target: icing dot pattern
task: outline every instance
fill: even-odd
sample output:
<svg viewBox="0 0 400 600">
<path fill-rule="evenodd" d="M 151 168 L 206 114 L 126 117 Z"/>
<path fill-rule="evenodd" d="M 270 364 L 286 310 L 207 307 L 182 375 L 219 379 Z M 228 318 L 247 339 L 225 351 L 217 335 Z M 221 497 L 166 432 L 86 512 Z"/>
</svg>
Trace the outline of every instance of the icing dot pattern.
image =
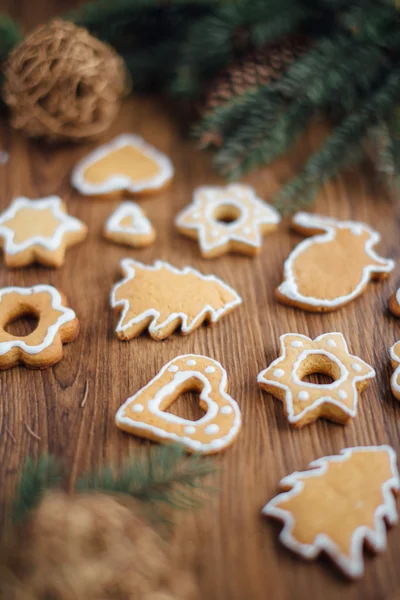
<svg viewBox="0 0 400 600">
<path fill-rule="evenodd" d="M 241 417 L 238 405 L 226 392 L 227 382 L 226 372 L 218 362 L 207 357 L 195 355 L 179 356 L 166 365 L 153 380 L 133 396 L 129 398 L 117 412 L 116 423 L 121 429 L 142 437 L 166 443 L 172 440 L 181 443 L 189 449 L 198 453 L 208 454 L 216 452 L 228 446 L 238 434 L 241 424 Z M 180 395 L 189 390 L 196 390 L 199 394 L 200 407 L 205 411 L 205 415 L 195 422 L 166 411 Z"/>
</svg>

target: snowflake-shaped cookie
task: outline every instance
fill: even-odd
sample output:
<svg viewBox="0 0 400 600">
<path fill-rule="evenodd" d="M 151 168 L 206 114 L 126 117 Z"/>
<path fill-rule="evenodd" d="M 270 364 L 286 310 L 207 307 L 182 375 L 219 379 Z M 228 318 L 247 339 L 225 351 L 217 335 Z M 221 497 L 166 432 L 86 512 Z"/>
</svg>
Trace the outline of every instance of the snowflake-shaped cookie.
<svg viewBox="0 0 400 600">
<path fill-rule="evenodd" d="M 340 423 L 345 423 L 357 414 L 358 394 L 369 384 L 368 380 L 376 375 L 372 367 L 359 358 L 349 353 L 346 341 L 340 332 L 322 334 L 314 340 L 303 335 L 290 333 L 281 336 L 281 356 L 257 376 L 261 388 L 270 393 L 284 403 L 286 415 L 290 424 L 296 427 L 301 427 L 321 417 Z M 334 382 L 327 384 L 315 384 L 302 379 L 313 373 L 324 373 L 332 378 Z"/>
<path fill-rule="evenodd" d="M 0 216 L 0 243 L 2 242 L 5 262 L 8 267 L 22 267 L 36 261 L 47 266 L 60 267 L 63 263 L 67 247 L 82 241 L 87 235 L 87 226 L 77 219 L 67 214 L 66 209 L 60 197 L 56 196 L 50 196 L 42 199 L 33 200 L 23 197 L 16 198 L 8 208 Z"/>
<path fill-rule="evenodd" d="M 280 220 L 280 216 L 276 210 L 256 196 L 255 190 L 249 186 L 238 184 L 234 184 L 226 187 L 201 187 L 194 191 L 193 202 L 178 215 L 175 222 L 178 229 L 181 233 L 191 238 L 198 239 L 201 253 L 204 258 L 213 258 L 231 251 L 249 255 L 255 255 L 260 251 L 262 244 L 262 236 L 268 232 L 275 229 Z"/>
</svg>

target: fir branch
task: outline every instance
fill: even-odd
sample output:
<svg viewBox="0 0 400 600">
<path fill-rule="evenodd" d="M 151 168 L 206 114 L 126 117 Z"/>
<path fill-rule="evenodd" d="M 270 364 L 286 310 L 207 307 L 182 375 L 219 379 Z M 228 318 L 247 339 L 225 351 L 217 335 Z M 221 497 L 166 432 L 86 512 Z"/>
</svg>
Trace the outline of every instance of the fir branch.
<svg viewBox="0 0 400 600">
<path fill-rule="evenodd" d="M 61 480 L 62 470 L 60 463 L 52 456 L 42 455 L 36 463 L 29 457 L 25 461 L 12 505 L 12 519 L 14 523 L 21 523 L 28 515 L 40 502 L 46 492 L 58 486 Z"/>
<path fill-rule="evenodd" d="M 189 29 L 181 51 L 181 60 L 177 67 L 177 75 L 172 87 L 172 92 L 188 95 L 198 95 L 206 80 L 213 76 L 230 62 L 238 51 L 242 52 L 252 44 L 259 45 L 276 40 L 284 35 L 297 30 L 300 24 L 312 12 L 308 5 L 298 0 L 252 0 L 251 4 L 242 1 L 228 3 L 216 8 L 212 14 L 196 23 Z"/>
<path fill-rule="evenodd" d="M 352 153 L 358 143 L 361 148 L 362 139 L 371 125 L 384 118 L 390 113 L 394 103 L 400 95 L 400 67 L 397 67 L 389 74 L 384 82 L 372 96 L 369 100 L 364 103 L 357 112 L 352 113 L 336 128 L 332 134 L 319 150 L 309 159 L 301 173 L 281 191 L 276 200 L 276 206 L 281 212 L 286 213 L 295 210 L 300 205 L 304 205 L 304 197 L 303 202 L 295 196 L 304 194 L 304 190 L 311 189 L 313 193 L 329 178 L 335 175 L 348 164 Z M 312 197 L 309 193 L 305 197 L 307 202 L 311 201 Z M 359 158 L 361 154 L 354 157 Z"/>
<path fill-rule="evenodd" d="M 186 509 L 195 507 L 201 504 L 200 496 L 197 492 L 202 479 L 216 470 L 214 464 L 208 460 L 194 455 L 187 458 L 181 446 L 155 446 L 150 448 L 148 454 L 138 454 L 128 459 L 121 467 L 118 473 L 111 467 L 104 468 L 98 472 L 85 476 L 78 481 L 77 486 L 78 491 L 93 490 L 100 490 L 107 493 L 113 493 L 127 495 L 144 502 L 161 502 L 180 509 Z"/>
<path fill-rule="evenodd" d="M 0 64 L 5 60 L 10 52 L 19 42 L 22 38 L 22 33 L 17 23 L 10 17 L 6 15 L 0 15 Z"/>
</svg>

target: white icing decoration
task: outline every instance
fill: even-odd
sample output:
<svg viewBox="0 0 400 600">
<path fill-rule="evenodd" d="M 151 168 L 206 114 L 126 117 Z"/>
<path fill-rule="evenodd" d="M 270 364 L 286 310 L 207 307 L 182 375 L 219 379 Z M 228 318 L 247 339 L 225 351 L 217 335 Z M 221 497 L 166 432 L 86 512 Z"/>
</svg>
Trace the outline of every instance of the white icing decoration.
<svg viewBox="0 0 400 600">
<path fill-rule="evenodd" d="M 195 433 L 196 432 L 196 428 L 193 426 L 189 426 L 191 425 L 184 427 L 184 432 L 189 435 L 191 435 Z"/>
<path fill-rule="evenodd" d="M 179 370 L 179 367 L 175 365 L 171 365 L 168 369 L 169 372 L 175 372 Z"/>
<path fill-rule="evenodd" d="M 400 306 L 400 288 L 398 288 L 396 292 L 396 298 L 397 304 L 399 304 Z"/>
<path fill-rule="evenodd" d="M 361 294 L 364 288 L 371 278 L 371 274 L 380 272 L 387 273 L 393 270 L 395 264 L 393 260 L 381 258 L 372 248 L 381 240 L 381 235 L 366 224 L 352 221 L 338 221 L 334 219 L 302 212 L 298 212 L 293 219 L 294 223 L 307 228 L 314 228 L 322 229 L 326 233 L 313 235 L 300 242 L 291 253 L 284 264 L 284 281 L 278 288 L 280 293 L 290 299 L 312 306 L 335 308 L 347 303 Z M 349 294 L 332 299 L 317 298 L 303 295 L 299 292 L 297 285 L 293 267 L 294 261 L 313 244 L 320 244 L 334 240 L 339 229 L 349 229 L 357 236 L 366 231 L 370 237 L 365 243 L 365 252 L 374 262 L 378 262 L 382 265 L 366 265 L 362 271 L 362 275 L 358 284 Z"/>
<path fill-rule="evenodd" d="M 38 293 L 48 293 L 51 297 L 51 307 L 61 313 L 56 322 L 51 325 L 48 329 L 45 337 L 42 343 L 35 345 L 28 345 L 24 339 L 17 339 L 8 341 L 0 342 L 0 355 L 4 355 L 12 349 L 16 347 L 20 348 L 26 353 L 35 355 L 41 352 L 52 344 L 61 326 L 65 323 L 72 321 L 76 318 L 75 312 L 70 308 L 63 306 L 61 296 L 57 289 L 52 286 L 43 284 L 34 286 L 30 288 L 14 287 L 9 287 L 0 289 L 0 306 L 3 297 L 7 294 L 15 292 L 23 296 L 27 296 Z"/>
<path fill-rule="evenodd" d="M 275 369 L 273 372 L 274 377 L 280 378 L 284 376 L 285 373 L 283 369 L 277 368 L 279 369 Z"/>
<path fill-rule="evenodd" d="M 302 347 L 303 345 L 304 344 L 300 341 L 293 341 L 292 343 L 291 341 L 291 346 L 294 347 Z"/>
<path fill-rule="evenodd" d="M 153 266 L 144 264 L 129 258 L 121 259 L 121 267 L 127 274 L 124 279 L 116 284 L 111 290 L 110 301 L 112 307 L 123 306 L 120 317 L 116 330 L 117 332 L 129 328 L 132 324 L 148 320 L 150 316 L 154 318 L 147 329 L 154 333 L 163 328 L 171 322 L 179 318 L 181 319 L 181 331 L 184 333 L 189 333 L 196 328 L 197 324 L 202 321 L 206 314 L 213 323 L 217 322 L 223 314 L 230 311 L 234 307 L 242 303 L 242 299 L 233 288 L 214 275 L 204 275 L 190 267 L 186 267 L 181 270 L 177 269 L 168 263 L 160 260 L 156 261 Z M 176 275 L 184 275 L 191 273 L 204 280 L 213 281 L 224 287 L 234 296 L 234 300 L 227 303 L 217 310 L 213 309 L 210 305 L 206 305 L 193 321 L 188 325 L 188 315 L 182 312 L 176 313 L 171 313 L 165 320 L 160 323 L 157 322 L 160 316 L 160 312 L 153 308 L 148 309 L 124 324 L 125 317 L 130 307 L 129 300 L 125 299 L 117 300 L 116 293 L 119 287 L 123 285 L 135 277 L 135 267 L 155 271 L 166 268 Z"/>
<path fill-rule="evenodd" d="M 337 347 L 337 346 L 336 342 L 332 339 L 328 339 L 327 341 L 327 345 L 331 347 Z"/>
<path fill-rule="evenodd" d="M 175 219 L 175 225 L 182 230 L 195 228 L 198 232 L 199 246 L 206 252 L 225 245 L 231 241 L 235 241 L 258 248 L 262 245 L 263 237 L 261 233 L 262 225 L 267 224 L 276 224 L 280 222 L 280 215 L 272 206 L 257 197 L 255 190 L 249 186 L 241 184 L 233 184 L 226 187 L 204 186 L 197 188 L 194 192 L 192 203 L 180 212 Z M 219 207 L 224 205 L 235 206 L 240 213 L 239 218 L 230 223 L 218 222 L 219 229 L 211 234 L 215 238 L 212 242 L 207 236 L 207 230 L 212 232 L 212 227 L 217 223 L 214 216 Z M 205 209 L 202 204 L 203 196 L 207 199 Z M 190 223 L 186 222 L 189 216 L 194 220 Z M 252 227 L 245 225 L 250 222 Z"/>
<path fill-rule="evenodd" d="M 133 396 L 127 399 L 117 412 L 115 418 L 117 423 L 123 423 L 129 425 L 133 424 L 136 429 L 142 429 L 150 431 L 156 436 L 164 439 L 182 443 L 187 447 L 200 453 L 204 453 L 227 446 L 236 435 L 241 425 L 241 414 L 238 404 L 225 390 L 227 386 L 227 374 L 221 364 L 211 358 L 199 355 L 186 355 L 177 357 L 165 365 L 153 379 Z M 128 416 L 124 415 L 125 409 L 131 403 L 146 389 L 162 377 L 166 370 L 170 372 L 170 368 L 176 362 L 186 361 L 194 358 L 197 364 L 205 360 L 213 366 L 221 375 L 217 392 L 235 415 L 231 429 L 224 437 L 213 439 L 206 443 L 179 435 L 140 421 L 132 421 Z M 219 406 L 213 398 L 215 392 L 206 376 L 199 370 L 177 371 L 172 380 L 161 388 L 157 392 L 147 403 L 147 407 L 150 413 L 162 417 L 165 421 L 186 427 L 194 427 L 194 422 L 197 429 L 207 423 L 213 421 L 219 412 Z M 195 422 L 161 410 L 160 405 L 165 397 L 171 395 L 186 381 L 193 378 L 198 378 L 203 385 L 200 395 L 200 400 L 207 405 L 207 411 L 200 419 Z M 217 433 L 213 427 L 206 432 L 210 435 Z M 210 423 L 206 428 L 210 428 L 214 424 Z"/>
<path fill-rule="evenodd" d="M 223 406 L 222 408 L 221 406 L 220 413 L 223 414 L 231 414 L 233 410 L 231 406 Z"/>
<path fill-rule="evenodd" d="M 362 371 L 362 367 L 359 364 L 355 363 L 352 365 L 352 369 L 357 372 L 361 372 Z"/>
<path fill-rule="evenodd" d="M 186 361 L 186 363 L 188 366 L 192 366 L 196 365 L 196 361 L 192 359 L 190 359 Z"/>
<path fill-rule="evenodd" d="M 343 398 L 343 400 L 347 398 L 347 392 L 344 390 L 339 390 L 338 395 L 342 400 Z"/>
<path fill-rule="evenodd" d="M 132 408 L 133 411 L 138 413 L 143 412 L 144 408 L 143 405 L 139 404 L 135 404 Z"/>
<path fill-rule="evenodd" d="M 390 382 L 391 387 L 393 395 L 400 401 L 400 360 L 396 354 L 396 350 L 398 347 L 399 342 L 397 342 L 390 348 L 390 355 L 393 368 L 395 369 L 391 377 Z"/>
<path fill-rule="evenodd" d="M 281 480 L 280 485 L 289 488 L 289 491 L 281 493 L 267 503 L 262 510 L 262 514 L 276 518 L 282 521 L 284 525 L 279 537 L 280 541 L 287 547 L 308 560 L 316 558 L 322 552 L 326 552 L 348 577 L 360 577 L 364 572 L 363 550 L 366 540 L 368 545 L 377 551 L 382 550 L 386 547 L 386 530 L 385 521 L 390 525 L 396 524 L 398 520 L 397 510 L 393 492 L 400 490 L 400 480 L 396 462 L 396 454 L 390 446 L 378 446 L 347 448 L 341 451 L 339 455 L 321 458 L 313 461 L 308 465 L 309 470 L 299 473 L 295 472 Z M 391 478 L 384 482 L 382 489 L 383 502 L 375 509 L 373 527 L 362 525 L 356 528 L 351 536 L 350 554 L 343 554 L 341 550 L 329 536 L 320 532 L 315 538 L 312 544 L 300 543 L 293 534 L 297 519 L 290 512 L 279 507 L 281 503 L 289 501 L 301 493 L 304 488 L 304 479 L 310 479 L 324 476 L 329 468 L 329 463 L 342 462 L 349 459 L 354 452 L 375 452 L 384 451 L 388 453 L 391 467 Z"/>
<path fill-rule="evenodd" d="M 267 372 L 272 372 L 273 377 L 277 377 L 276 373 L 283 370 L 277 366 L 286 359 L 286 339 L 296 335 L 305 341 L 310 342 L 314 341 L 304 335 L 289 333 L 280 336 L 281 355 L 266 368 L 258 374 L 257 382 L 280 388 L 285 391 L 285 400 L 288 421 L 291 423 L 296 423 L 304 418 L 305 414 L 326 402 L 334 405 L 340 407 L 340 409 L 351 417 L 355 417 L 357 413 L 358 399 L 357 382 L 374 377 L 375 377 L 375 370 L 369 365 L 357 357 L 358 361 L 362 362 L 365 368 L 365 372 L 361 375 L 351 375 L 339 358 L 332 353 L 321 348 L 305 350 L 300 353 L 293 365 L 291 377 L 289 384 L 282 383 L 268 378 Z M 340 378 L 328 384 L 314 384 L 300 380 L 297 374 L 297 370 L 303 360 L 311 354 L 325 355 L 339 366 L 340 370 Z M 296 415 L 294 411 L 292 391 L 289 387 L 294 384 L 302 387 L 313 389 L 320 389 L 324 394 Z M 349 380 L 350 376 L 353 395 L 353 406 L 349 407 L 345 406 L 334 397 L 334 392 L 339 392 L 338 388 Z M 342 347 L 348 358 L 355 358 L 349 352 L 344 336 L 340 333 L 326 333 L 315 338 L 314 342 L 325 342 L 326 338 L 333 335 L 340 336 Z"/>
<path fill-rule="evenodd" d="M 50 251 L 55 251 L 61 244 L 64 234 L 68 232 L 80 231 L 85 227 L 79 220 L 69 215 L 62 211 L 61 206 L 62 201 L 60 197 L 56 196 L 49 196 L 45 198 L 35 200 L 31 200 L 25 197 L 19 197 L 13 200 L 11 204 L 0 216 L 0 235 L 4 240 L 3 248 L 5 253 L 13 255 L 25 250 L 35 245 L 41 246 Z M 39 219 L 40 211 L 50 209 L 54 218 L 60 222 L 59 225 L 49 238 L 39 235 L 33 236 L 19 243 L 14 243 L 15 232 L 4 223 L 14 218 L 19 211 L 27 208 L 37 210 Z"/>
<path fill-rule="evenodd" d="M 131 134 L 122 134 L 110 142 L 97 148 L 81 160 L 74 168 L 72 174 L 72 185 L 81 193 L 85 195 L 90 195 L 105 194 L 116 191 L 123 190 L 133 193 L 137 193 L 147 190 L 156 190 L 161 188 L 172 178 L 174 171 L 172 163 L 168 157 L 152 146 L 146 143 L 141 137 Z M 115 174 L 102 183 L 90 183 L 86 181 L 84 176 L 87 169 L 92 165 L 109 155 L 109 154 L 126 146 L 132 146 L 155 162 L 160 168 L 159 172 L 153 177 L 133 182 L 129 176 Z"/>
<path fill-rule="evenodd" d="M 303 390 L 299 392 L 298 397 L 299 400 L 304 401 L 308 400 L 310 395 L 309 394 L 309 393 Z"/>
<path fill-rule="evenodd" d="M 215 368 L 212 366 L 207 366 L 205 370 L 205 372 L 210 374 L 215 372 Z"/>
<path fill-rule="evenodd" d="M 152 233 L 152 227 L 150 222 L 143 212 L 139 205 L 134 202 L 127 201 L 120 204 L 117 208 L 111 215 L 107 221 L 105 227 L 105 231 L 113 233 L 122 233 L 131 234 L 132 236 L 139 235 L 148 235 Z M 131 225 L 121 225 L 121 222 L 127 217 L 131 217 Z"/>
<path fill-rule="evenodd" d="M 219 426 L 215 424 L 211 424 L 207 426 L 206 425 L 205 432 L 206 434 L 213 435 L 219 432 Z"/>
</svg>

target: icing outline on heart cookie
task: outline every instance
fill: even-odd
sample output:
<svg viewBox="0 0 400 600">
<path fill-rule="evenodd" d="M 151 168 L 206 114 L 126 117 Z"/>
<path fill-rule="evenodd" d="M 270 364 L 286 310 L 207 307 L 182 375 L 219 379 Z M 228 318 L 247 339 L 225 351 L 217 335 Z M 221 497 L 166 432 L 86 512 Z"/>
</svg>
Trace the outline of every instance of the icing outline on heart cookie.
<svg viewBox="0 0 400 600">
<path fill-rule="evenodd" d="M 158 190 L 164 187 L 172 178 L 174 174 L 174 169 L 171 160 L 163 153 L 146 142 L 140 136 L 133 134 L 121 134 L 111 141 L 103 145 L 98 147 L 86 156 L 73 168 L 71 181 L 73 186 L 84 195 L 101 195 L 124 191 L 135 194 L 143 192 L 147 190 Z M 108 156 L 114 152 L 129 145 L 136 149 L 159 166 L 159 171 L 156 175 L 147 179 L 135 182 L 128 176 L 116 174 L 110 177 L 105 181 L 97 184 L 89 182 L 85 180 L 85 173 L 87 169 L 97 162 Z"/>
<path fill-rule="evenodd" d="M 237 435 L 241 426 L 241 413 L 237 402 L 226 392 L 227 384 L 227 373 L 220 363 L 206 356 L 189 354 L 179 356 L 168 362 L 152 380 L 134 395 L 127 399 L 117 412 L 115 417 L 117 426 L 131 433 L 159 441 L 168 441 L 181 443 L 186 448 L 191 451 L 203 454 L 213 453 L 221 450 L 230 444 Z M 172 401 L 168 403 L 167 407 L 172 405 L 183 392 L 196 388 L 183 385 L 192 378 L 201 382 L 200 403 L 207 407 L 206 413 L 197 421 L 185 419 L 160 409 L 160 405 L 166 396 L 172 395 Z M 138 402 L 147 391 L 165 378 L 166 382 L 146 403 L 151 418 L 161 424 L 172 427 L 173 431 L 167 431 L 162 428 L 140 420 L 141 416 L 145 411 L 145 407 Z M 219 419 L 227 419 L 233 422 L 225 436 L 219 437 L 221 424 L 214 422 Z M 206 443 L 193 438 L 202 430 L 210 438 L 210 442 Z M 209 378 L 219 376 L 218 389 L 214 390 Z M 128 409 L 135 414 L 135 419 L 126 415 Z M 181 363 L 194 368 L 180 370 Z M 176 433 L 175 429 L 179 432 L 183 427 L 183 434 Z"/>
</svg>

